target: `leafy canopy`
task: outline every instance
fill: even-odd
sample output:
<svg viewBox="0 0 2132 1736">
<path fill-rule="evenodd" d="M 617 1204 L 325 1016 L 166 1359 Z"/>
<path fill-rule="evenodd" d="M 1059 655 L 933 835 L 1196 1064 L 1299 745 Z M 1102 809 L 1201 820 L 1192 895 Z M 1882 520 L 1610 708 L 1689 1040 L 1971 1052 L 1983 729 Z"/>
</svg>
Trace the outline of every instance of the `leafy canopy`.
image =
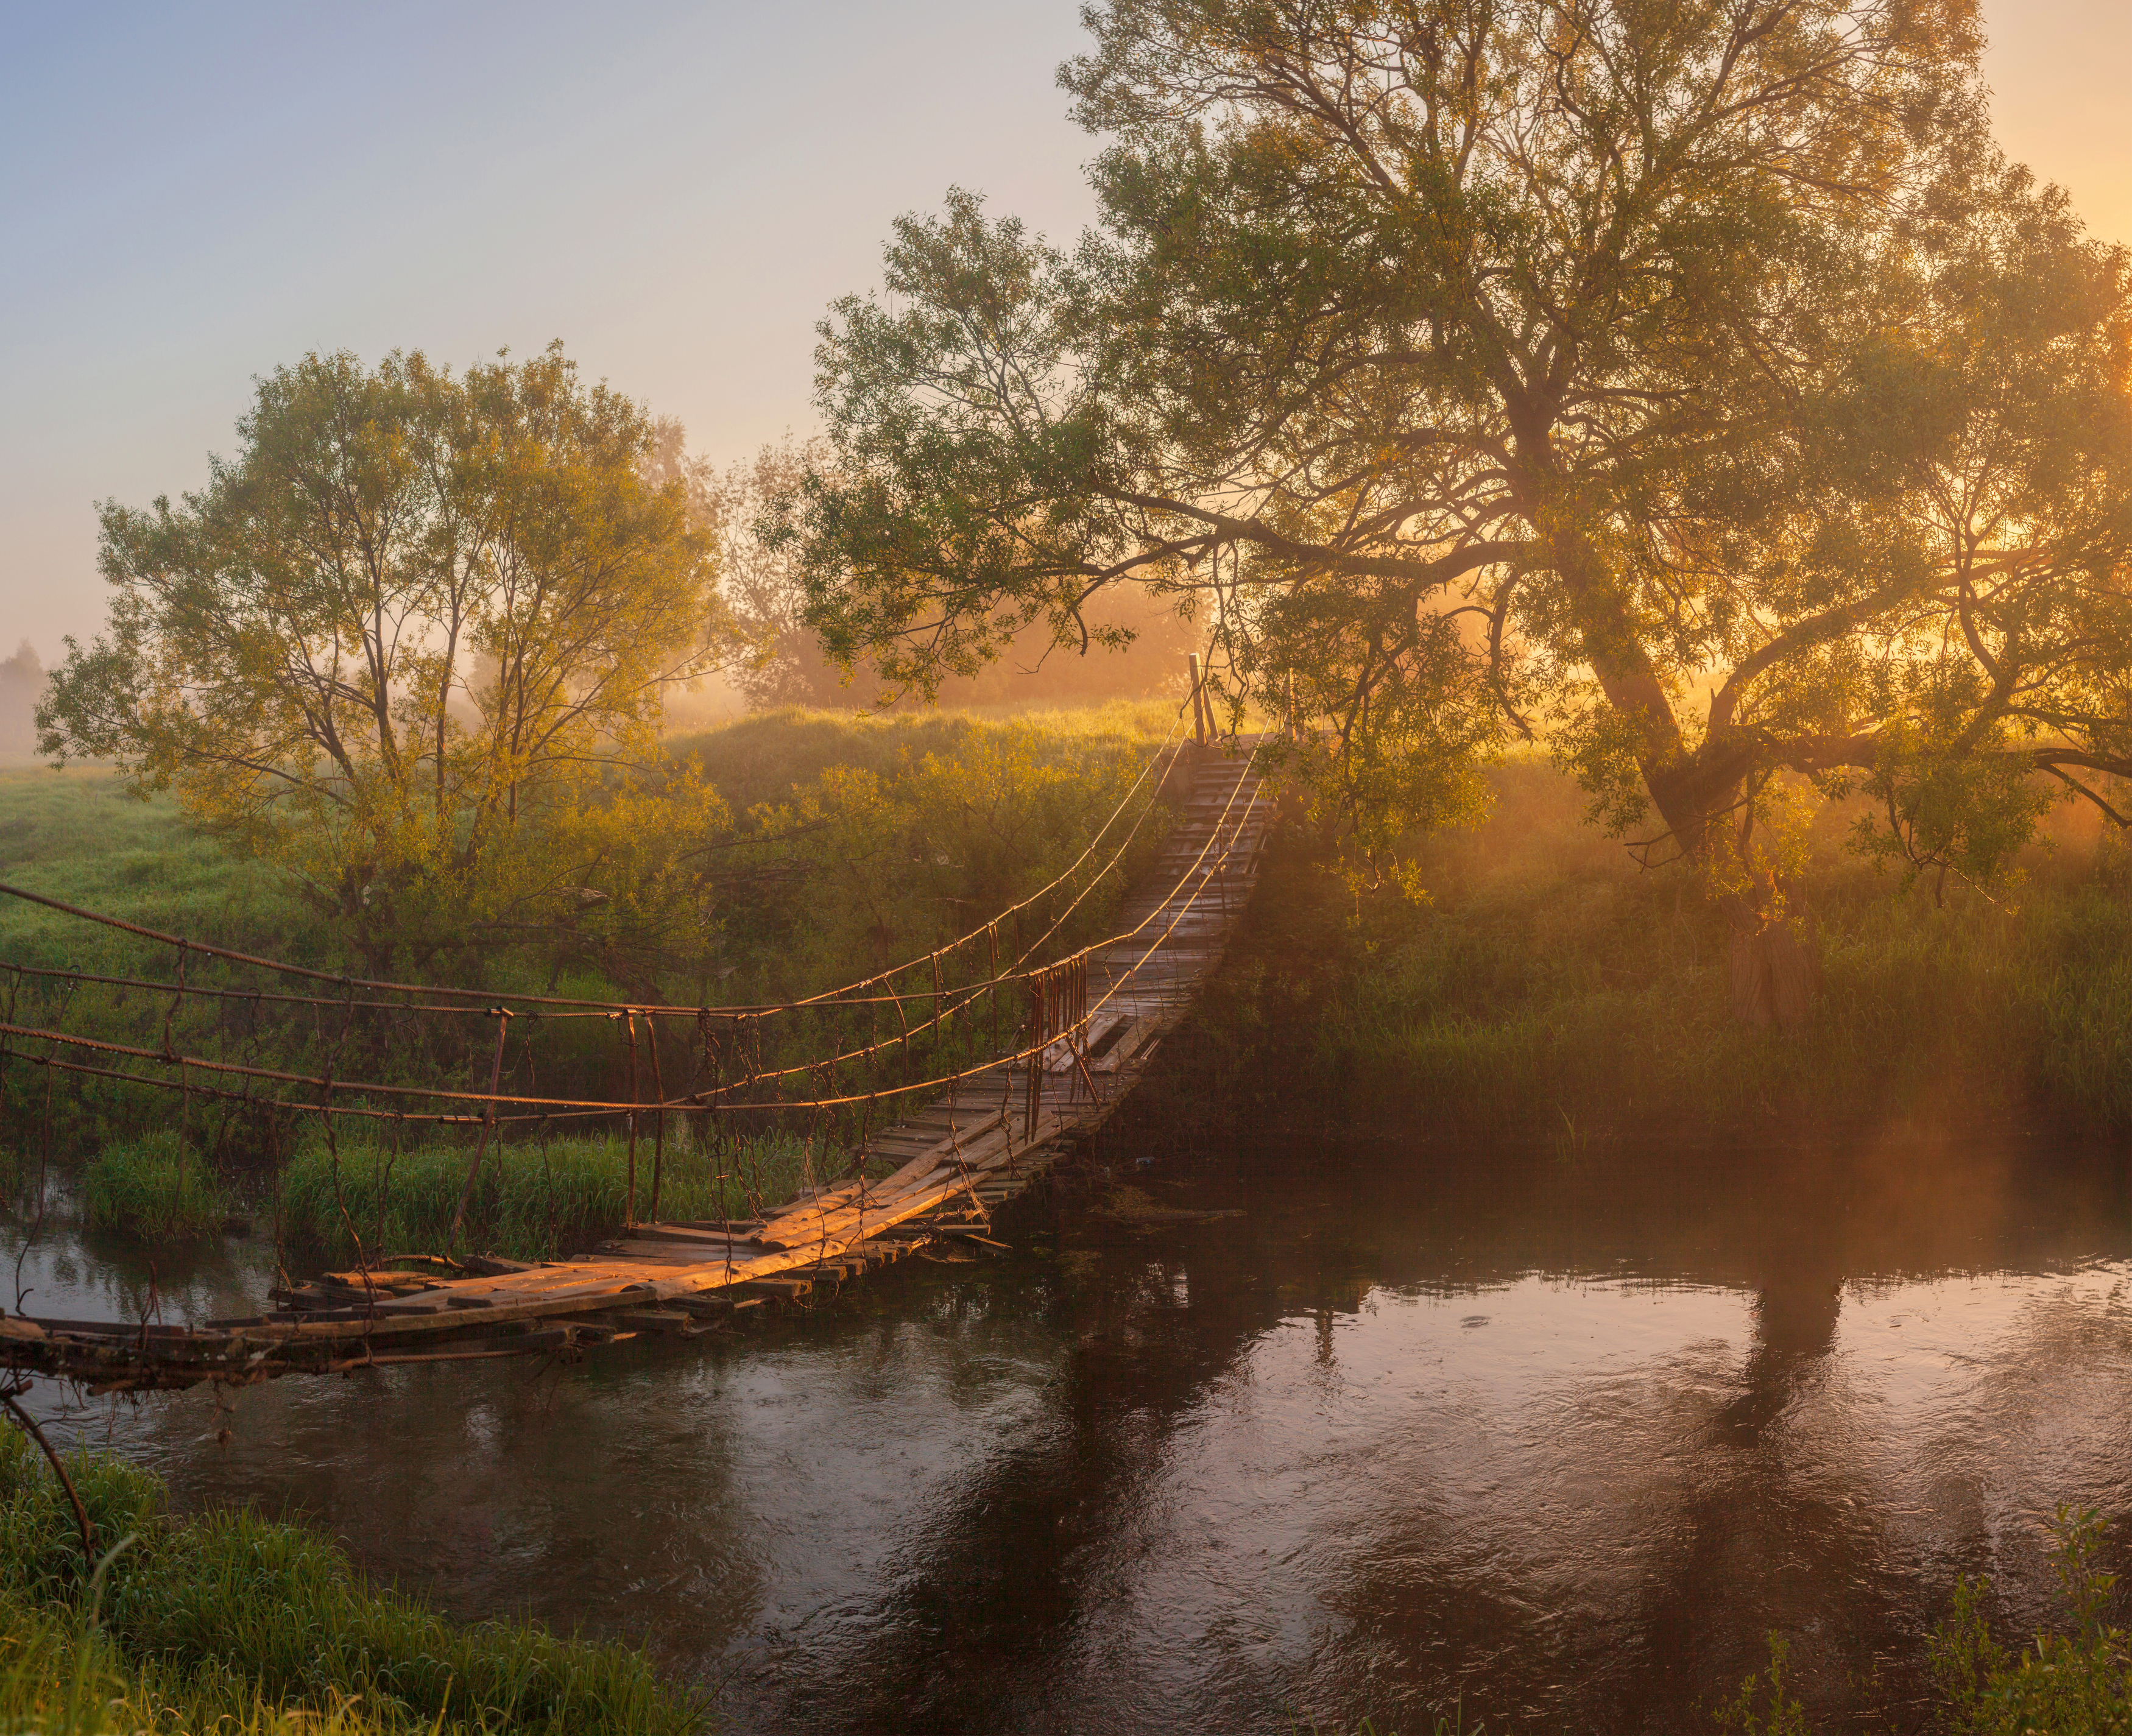
<svg viewBox="0 0 2132 1736">
<path fill-rule="evenodd" d="M 1078 646 L 1089 601 L 1113 586 L 1144 585 L 1207 621 L 1234 702 L 1330 722 L 1294 757 L 1369 847 L 1477 808 L 1477 765 L 1510 736 L 1544 734 L 1622 827 L 1646 820 L 1737 896 L 1757 872 L 1750 820 L 1784 774 L 1870 787 L 1886 813 L 1875 839 L 1914 863 L 1990 874 L 2034 825 L 2038 771 L 2107 799 L 2093 775 L 2131 772 L 2127 264 L 1994 146 L 1987 126 L 1972 0 L 1109 0 L 1084 13 L 1094 44 L 1061 72 L 1083 124 L 1110 141 L 1091 169 L 1101 226 L 1064 252 L 958 189 L 939 216 L 900 220 L 886 252 L 886 297 L 843 299 L 821 328 L 817 391 L 833 451 L 785 500 L 778 531 L 803 556 L 810 617 L 833 652 L 922 689 L 982 663 L 1032 621 Z"/>
<path fill-rule="evenodd" d="M 540 846 L 583 832 L 607 777 L 655 746 L 665 692 L 712 667 L 727 641 L 706 540 L 689 524 L 680 488 L 646 480 L 654 427 L 642 409 L 604 386 L 585 386 L 558 345 L 521 363 L 502 359 L 455 376 L 414 352 L 367 370 L 351 355 L 310 356 L 260 381 L 233 458 L 213 460 L 208 487 L 178 503 L 102 506 L 101 567 L 113 589 L 108 631 L 85 648 L 71 640 L 38 715 L 45 753 L 113 760 L 142 791 L 174 787 L 194 818 L 291 872 L 320 904 L 347 918 L 373 959 L 406 944 L 420 957 L 572 900 L 586 851 Z"/>
</svg>

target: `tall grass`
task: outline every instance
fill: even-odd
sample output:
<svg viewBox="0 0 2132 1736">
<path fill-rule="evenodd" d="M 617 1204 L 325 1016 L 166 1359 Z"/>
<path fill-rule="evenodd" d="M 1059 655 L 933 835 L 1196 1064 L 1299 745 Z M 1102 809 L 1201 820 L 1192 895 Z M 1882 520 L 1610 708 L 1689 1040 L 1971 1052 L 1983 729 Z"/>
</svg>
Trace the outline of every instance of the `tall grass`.
<svg viewBox="0 0 2132 1736">
<path fill-rule="evenodd" d="M 164 1129 L 112 1143 L 92 1158 L 83 1171 L 80 1188 L 81 1216 L 85 1227 L 142 1237 L 192 1240 L 217 1230 L 228 1212 L 220 1186 L 202 1158 L 176 1130 Z"/>
<path fill-rule="evenodd" d="M 661 1684 L 642 1655 L 623 1647 L 560 1639 L 531 1624 L 449 1623 L 414 1599 L 368 1585 L 334 1546 L 305 1529 L 235 1511 L 183 1522 L 168 1515 L 155 1479 L 114 1459 L 78 1456 L 70 1466 L 106 1563 L 93 1585 L 65 1499 L 19 1435 L 0 1436 L 0 1612 L 11 1645 L 0 1666 L 0 1708 L 43 1703 L 65 1718 L 81 1711 L 83 1681 L 131 1676 L 126 1703 L 156 1713 L 154 1729 L 209 1730 L 226 1715 L 242 1727 L 278 1731 L 299 1710 L 338 1717 L 348 1731 L 510 1730 L 563 1733 L 680 1733 L 700 1727 L 700 1711 Z M 46 1728 L 109 1728 L 53 1719 Z"/>
<path fill-rule="evenodd" d="M 345 1132 L 331 1151 L 322 1140 L 310 1143 L 292 1158 L 280 1179 L 278 1207 L 284 1236 L 338 1259 L 444 1251 L 474 1154 L 473 1144 L 425 1144 L 400 1152 Z M 555 1258 L 585 1249 L 623 1228 L 628 1196 L 627 1140 L 619 1139 L 560 1139 L 492 1146 L 484 1157 L 458 1248 L 526 1259 Z M 750 1216 L 791 1197 L 816 1159 L 800 1138 L 757 1137 L 722 1150 L 668 1144 L 661 1180 L 660 1216 L 665 1220 Z M 636 1208 L 641 1218 L 651 1210 L 653 1142 L 643 1135 L 638 1142 Z M 818 1178 L 828 1179 L 826 1154 Z"/>
<path fill-rule="evenodd" d="M 195 1681 L 152 1663 L 133 1667 L 85 1611 L 58 1612 L 0 1594 L 0 1732 L 10 1736 L 400 1736 L 402 1732 L 432 1736 L 434 1720 L 411 1720 L 365 1707 L 360 1696 L 334 1695 L 324 1709 L 269 1697 L 256 1686 L 210 1674 Z"/>
</svg>

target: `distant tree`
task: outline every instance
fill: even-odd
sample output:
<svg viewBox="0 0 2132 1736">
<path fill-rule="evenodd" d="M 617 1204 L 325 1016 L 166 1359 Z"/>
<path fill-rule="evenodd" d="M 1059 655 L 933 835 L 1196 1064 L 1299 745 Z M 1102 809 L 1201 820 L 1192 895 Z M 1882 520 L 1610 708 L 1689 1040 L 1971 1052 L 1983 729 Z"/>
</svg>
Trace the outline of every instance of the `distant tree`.
<svg viewBox="0 0 2132 1736">
<path fill-rule="evenodd" d="M 881 697 L 881 683 L 869 672 L 843 669 L 828 655 L 806 618 L 804 583 L 793 551 L 766 545 L 756 525 L 771 501 L 828 461 L 827 450 L 819 439 L 800 441 L 789 438 L 706 480 L 702 509 L 718 541 L 727 597 L 736 622 L 752 647 L 751 658 L 733 670 L 733 683 L 757 710 L 782 705 L 830 707 L 872 703 Z"/>
<path fill-rule="evenodd" d="M 982 664 L 1032 620 L 1078 644 L 1091 598 L 1130 583 L 1170 596 L 1209 620 L 1236 703 L 1297 702 L 1332 731 L 1294 761 L 1370 853 L 1478 807 L 1477 765 L 1511 736 L 1544 735 L 1610 818 L 1693 861 L 1738 924 L 1750 1010 L 1784 905 L 1763 826 L 1788 774 L 1872 792 L 1882 816 L 1871 842 L 1913 869 L 1990 876 L 2048 805 L 2038 774 L 2108 805 L 2107 778 L 2132 773 L 2128 267 L 1990 141 L 1971 0 L 1111 0 L 1087 12 L 1095 46 L 1061 72 L 1083 123 L 1110 140 L 1092 169 L 1101 225 L 1064 253 L 958 190 L 939 217 L 900 221 L 886 254 L 887 300 L 846 298 L 823 327 L 817 377 L 831 455 L 788 495 L 782 534 L 802 561 L 809 618 L 835 655 L 921 688 Z"/>
<path fill-rule="evenodd" d="M 195 819 L 296 875 L 318 902 L 346 918 L 373 963 L 405 947 L 420 959 L 575 894 L 576 859 L 526 846 L 530 837 L 571 833 L 616 770 L 651 755 L 668 688 L 712 668 L 729 647 L 707 539 L 689 525 L 683 490 L 647 477 L 654 425 L 642 409 L 604 386 L 586 387 L 556 345 L 537 357 L 451 372 L 399 352 L 368 371 L 350 355 L 310 356 L 261 380 L 233 459 L 214 459 L 204 491 L 140 511 L 109 501 L 102 509 L 101 567 L 113 590 L 108 631 L 87 647 L 71 640 L 38 715 L 44 753 L 114 760 L 143 791 L 171 787 Z"/>
<path fill-rule="evenodd" d="M 34 712 L 43 694 L 46 677 L 41 659 L 27 637 L 22 639 L 15 653 L 0 664 L 0 751 L 19 753 L 34 751 L 37 739 Z"/>
<path fill-rule="evenodd" d="M 662 420 L 655 475 L 684 481 L 696 520 L 715 540 L 725 607 L 751 650 L 727 669 L 727 679 L 756 710 L 791 705 L 833 708 L 895 704 L 905 695 L 871 668 L 838 661 L 810 620 L 806 578 L 798 549 L 763 535 L 778 506 L 833 461 L 825 440 L 786 439 L 721 472 L 684 453 L 679 424 Z M 1025 626 L 992 664 L 948 675 L 932 696 L 960 704 L 1056 703 L 1183 688 L 1186 650 L 1198 648 L 1199 635 L 1170 606 L 1134 589 L 1090 601 L 1084 611 L 1092 632 L 1061 645 L 1041 622 Z"/>
</svg>

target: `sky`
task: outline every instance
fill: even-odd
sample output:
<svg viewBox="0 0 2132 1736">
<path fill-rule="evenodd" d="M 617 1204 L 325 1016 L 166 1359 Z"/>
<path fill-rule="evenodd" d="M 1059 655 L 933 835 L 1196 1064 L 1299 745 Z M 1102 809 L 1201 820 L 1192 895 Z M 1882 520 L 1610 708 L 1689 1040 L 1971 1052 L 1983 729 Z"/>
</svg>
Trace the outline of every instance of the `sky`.
<svg viewBox="0 0 2132 1736">
<path fill-rule="evenodd" d="M 686 422 L 694 448 L 723 463 L 811 424 L 813 327 L 833 298 L 872 285 L 890 222 L 963 184 L 1061 240 L 1092 215 L 1081 171 L 1094 142 L 1068 122 L 1055 67 L 1081 45 L 1077 0 L 550 4 L 55 6 L 0 0 L 0 655 L 23 635 L 50 662 L 64 635 L 92 637 L 103 620 L 104 587 L 95 570 L 95 502 L 142 503 L 201 485 L 209 451 L 230 452 L 253 376 L 311 350 L 418 348 L 454 365 L 561 338 L 583 370 Z M 2132 153 L 2120 92 L 2132 43 L 2128 0 L 1985 0 L 1997 129 L 2010 153 L 2064 186 L 2096 234 L 2132 242 Z"/>
</svg>

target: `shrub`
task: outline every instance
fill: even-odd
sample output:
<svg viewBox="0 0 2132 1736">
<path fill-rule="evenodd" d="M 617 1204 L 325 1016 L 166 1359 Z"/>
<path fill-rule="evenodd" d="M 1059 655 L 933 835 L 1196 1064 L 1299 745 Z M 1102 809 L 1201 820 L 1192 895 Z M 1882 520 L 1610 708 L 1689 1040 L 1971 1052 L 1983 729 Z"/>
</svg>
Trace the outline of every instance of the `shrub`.
<svg viewBox="0 0 2132 1736">
<path fill-rule="evenodd" d="M 2104 1619 L 2115 1576 L 2099 1569 L 2102 1526 L 2096 1513 L 2060 1505 L 2051 1528 L 2055 1542 L 2053 1558 L 2071 1632 L 2039 1635 L 2017 1657 L 1990 1634 L 1982 1613 L 1989 1582 L 1965 1580 L 1957 1587 L 1954 1610 L 1933 1637 L 1932 1659 L 1935 1676 L 1948 1702 L 1948 1725 L 1963 1736 L 2104 1736 L 2132 1730 L 2132 1637 Z"/>
</svg>

